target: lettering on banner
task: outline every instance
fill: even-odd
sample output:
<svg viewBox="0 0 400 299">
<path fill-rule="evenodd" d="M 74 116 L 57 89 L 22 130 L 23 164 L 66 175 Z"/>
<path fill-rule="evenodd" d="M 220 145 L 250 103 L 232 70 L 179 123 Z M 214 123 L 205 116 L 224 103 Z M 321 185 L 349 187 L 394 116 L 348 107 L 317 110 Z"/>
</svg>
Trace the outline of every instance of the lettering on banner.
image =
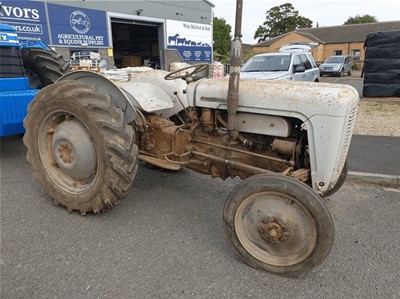
<svg viewBox="0 0 400 299">
<path fill-rule="evenodd" d="M 8 18 L 21 18 L 27 20 L 39 20 L 40 17 L 38 9 L 26 8 L 15 7 L 9 6 L 2 6 L 1 17 Z"/>
<path fill-rule="evenodd" d="M 104 44 L 104 36 L 83 35 L 69 34 L 58 34 L 58 43 L 64 45 L 79 45 L 86 44 L 89 46 L 103 46 Z"/>
</svg>

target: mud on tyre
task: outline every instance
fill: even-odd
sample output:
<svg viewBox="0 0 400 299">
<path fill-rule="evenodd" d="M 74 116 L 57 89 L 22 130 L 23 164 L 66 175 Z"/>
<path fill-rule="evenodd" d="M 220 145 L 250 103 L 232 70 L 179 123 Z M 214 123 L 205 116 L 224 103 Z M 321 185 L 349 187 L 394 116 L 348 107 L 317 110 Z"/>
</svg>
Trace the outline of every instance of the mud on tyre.
<svg viewBox="0 0 400 299">
<path fill-rule="evenodd" d="M 61 81 L 42 89 L 28 107 L 28 115 L 25 119 L 24 124 L 26 131 L 24 142 L 28 150 L 27 159 L 33 168 L 34 174 L 56 203 L 65 206 L 69 211 L 78 210 L 82 214 L 89 212 L 100 212 L 112 207 L 125 197 L 131 188 L 138 166 L 138 149 L 134 142 L 135 138 L 134 130 L 131 125 L 124 123 L 124 112 L 113 104 L 110 95 L 96 93 L 95 86 L 74 81 Z"/>
</svg>

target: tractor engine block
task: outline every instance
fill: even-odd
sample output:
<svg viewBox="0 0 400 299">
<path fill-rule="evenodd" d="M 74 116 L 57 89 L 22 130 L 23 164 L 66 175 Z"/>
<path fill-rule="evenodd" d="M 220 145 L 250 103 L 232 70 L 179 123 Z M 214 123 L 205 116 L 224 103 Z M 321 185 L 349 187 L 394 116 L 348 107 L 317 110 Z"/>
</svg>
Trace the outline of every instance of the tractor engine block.
<svg viewBox="0 0 400 299">
<path fill-rule="evenodd" d="M 224 179 L 237 176 L 244 179 L 252 175 L 268 172 L 289 172 L 304 166 L 300 162 L 304 153 L 304 145 L 299 143 L 299 138 L 289 137 L 279 137 L 250 133 L 240 133 L 237 140 L 231 141 L 224 126 L 225 122 L 223 117 L 214 111 L 205 111 L 198 117 L 191 117 L 195 121 L 188 123 L 178 123 L 158 116 L 154 114 L 146 115 L 145 124 L 141 124 L 139 132 L 139 145 L 141 152 L 142 160 L 160 167 L 171 169 L 176 169 L 187 167 L 199 173 L 206 174 Z"/>
</svg>

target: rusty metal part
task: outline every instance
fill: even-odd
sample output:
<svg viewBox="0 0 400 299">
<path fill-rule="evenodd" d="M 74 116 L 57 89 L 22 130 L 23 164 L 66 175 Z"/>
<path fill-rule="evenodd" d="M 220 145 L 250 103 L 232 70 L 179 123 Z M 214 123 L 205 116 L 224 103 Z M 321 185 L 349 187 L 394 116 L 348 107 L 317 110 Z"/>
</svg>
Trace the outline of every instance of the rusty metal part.
<svg viewBox="0 0 400 299">
<path fill-rule="evenodd" d="M 166 160 L 149 156 L 147 155 L 141 155 L 143 154 L 139 155 L 139 159 L 144 162 L 157 166 L 162 168 L 176 171 L 181 169 L 184 167 L 181 165 L 176 163 L 172 163 Z"/>
<path fill-rule="evenodd" d="M 253 146 L 253 142 L 250 140 L 244 137 L 239 133 L 237 137 L 240 140 L 244 146 L 248 148 L 252 148 Z M 217 119 L 226 129 L 227 127 L 227 123 L 224 118 L 223 118 L 221 114 L 219 114 L 217 115 Z"/>
<path fill-rule="evenodd" d="M 271 145 L 273 150 L 279 153 L 290 156 L 293 156 L 295 152 L 296 146 L 296 141 L 286 140 L 275 138 Z"/>
<path fill-rule="evenodd" d="M 238 239 L 247 252 L 260 261 L 275 266 L 288 266 L 297 264 L 303 261 L 312 254 L 317 242 L 317 229 L 315 220 L 306 207 L 299 201 L 293 197 L 281 192 L 271 191 L 265 191 L 254 193 L 243 200 L 238 207 L 235 214 L 234 225 Z"/>
<path fill-rule="evenodd" d="M 276 244 L 279 243 L 286 241 L 289 238 L 290 234 L 288 231 L 288 229 L 281 219 L 280 219 L 276 217 L 275 218 L 267 217 L 267 218 L 262 220 L 263 225 L 264 224 L 263 228 L 259 231 L 262 238 L 269 242 Z"/>
<path fill-rule="evenodd" d="M 288 174 L 288 175 L 297 179 L 301 181 L 305 182 L 309 181 L 311 177 L 310 170 L 311 169 L 300 168 L 302 169 L 298 169 Z"/>
<path fill-rule="evenodd" d="M 242 55 L 241 28 L 242 22 L 242 18 L 243 0 L 236 0 L 236 10 L 235 29 L 234 38 L 231 45 L 231 54 L 229 83 L 227 103 L 228 105 L 228 127 L 227 127 L 229 135 L 232 140 L 236 139 L 239 133 L 235 129 L 235 116 L 237 111 L 239 99 L 239 92 L 240 70 Z"/>
<path fill-rule="evenodd" d="M 176 131 L 180 128 L 171 121 L 163 118 L 153 114 L 151 115 L 146 115 L 147 127 L 146 134 L 141 135 L 140 148 L 149 151 L 157 156 L 161 156 L 165 154 L 170 153 L 172 150 L 175 139 L 172 137 L 176 135 Z"/>
<path fill-rule="evenodd" d="M 211 132 L 215 131 L 215 123 L 214 110 L 213 110 L 209 108 L 202 108 L 201 111 L 201 115 L 200 122 L 201 120 L 202 130 L 205 132 Z"/>
<path fill-rule="evenodd" d="M 278 172 L 289 176 L 295 167 L 295 159 L 290 160 L 280 157 L 278 153 L 272 150 L 271 144 L 274 138 L 264 138 L 253 140 L 247 139 L 240 134 L 237 140 L 231 141 L 226 131 L 215 129 L 211 132 L 205 131 L 202 125 L 202 119 L 208 127 L 215 118 L 214 110 L 205 109 L 203 117 L 196 116 L 194 110 L 192 114 L 197 120 L 193 123 L 179 124 L 154 114 L 146 114 L 143 122 L 138 118 L 141 122 L 146 124 L 145 130 L 139 131 L 137 136 L 140 147 L 140 160 L 167 169 L 176 170 L 185 167 L 202 174 L 207 174 L 224 179 L 237 176 L 243 179 L 256 174 L 272 172 Z M 220 115 L 220 120 L 224 122 Z"/>
<path fill-rule="evenodd" d="M 195 151 L 191 151 L 192 154 L 201 157 L 205 158 L 218 163 L 221 163 L 229 167 L 236 169 L 242 170 L 253 174 L 270 173 L 272 173 L 269 171 L 261 168 L 248 165 L 238 162 L 233 161 L 226 159 L 221 158 L 211 155 Z"/>
<path fill-rule="evenodd" d="M 231 147 L 215 144 L 200 140 L 196 139 L 193 139 L 190 141 L 203 144 L 210 146 L 217 147 L 221 148 L 225 150 L 234 151 L 240 153 L 245 154 L 264 159 L 278 162 L 282 163 L 286 165 L 294 166 L 294 162 L 270 156 L 268 156 L 247 151 Z"/>
</svg>

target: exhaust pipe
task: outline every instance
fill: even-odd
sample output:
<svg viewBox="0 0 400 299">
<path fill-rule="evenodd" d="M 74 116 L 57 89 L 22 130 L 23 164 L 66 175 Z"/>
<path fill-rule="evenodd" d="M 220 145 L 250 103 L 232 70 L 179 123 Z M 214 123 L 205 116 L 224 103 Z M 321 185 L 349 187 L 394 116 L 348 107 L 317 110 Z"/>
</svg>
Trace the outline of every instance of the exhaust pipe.
<svg viewBox="0 0 400 299">
<path fill-rule="evenodd" d="M 227 103 L 228 105 L 228 133 L 231 140 L 235 140 L 239 134 L 235 129 L 235 118 L 237 110 L 239 98 L 239 89 L 240 73 L 240 69 L 242 58 L 242 45 L 241 36 L 242 16 L 243 0 L 236 0 L 236 8 L 235 29 L 234 38 L 231 44 L 231 52 L 230 71 L 228 93 Z"/>
</svg>

